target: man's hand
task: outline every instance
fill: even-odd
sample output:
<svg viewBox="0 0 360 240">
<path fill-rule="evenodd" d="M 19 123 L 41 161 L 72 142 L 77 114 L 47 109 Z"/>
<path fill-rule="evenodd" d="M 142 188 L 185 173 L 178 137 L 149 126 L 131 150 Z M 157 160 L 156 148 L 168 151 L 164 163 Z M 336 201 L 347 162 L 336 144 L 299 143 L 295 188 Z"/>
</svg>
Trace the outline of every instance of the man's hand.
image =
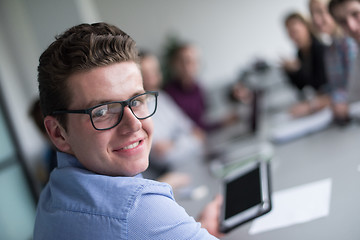
<svg viewBox="0 0 360 240">
<path fill-rule="evenodd" d="M 219 231 L 219 223 L 221 207 L 223 201 L 223 197 L 221 195 L 217 195 L 214 200 L 207 205 L 206 206 L 203 210 L 198 220 L 202 225 L 203 228 L 207 229 L 208 232 L 214 236 L 218 238 L 219 238 L 225 235 Z"/>
</svg>

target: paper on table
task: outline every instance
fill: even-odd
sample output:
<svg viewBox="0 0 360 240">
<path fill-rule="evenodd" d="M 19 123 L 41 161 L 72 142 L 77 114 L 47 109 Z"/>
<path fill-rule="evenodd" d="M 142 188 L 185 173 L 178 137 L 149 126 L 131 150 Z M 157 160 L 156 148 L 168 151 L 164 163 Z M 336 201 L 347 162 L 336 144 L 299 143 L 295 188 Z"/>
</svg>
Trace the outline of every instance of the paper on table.
<svg viewBox="0 0 360 240">
<path fill-rule="evenodd" d="M 249 231 L 250 236 L 251 235 L 271 230 L 306 222 L 329 215 L 332 179 L 328 178 L 323 180 L 284 190 L 276 192 L 272 195 L 272 210 L 267 214 L 254 220 Z"/>
</svg>

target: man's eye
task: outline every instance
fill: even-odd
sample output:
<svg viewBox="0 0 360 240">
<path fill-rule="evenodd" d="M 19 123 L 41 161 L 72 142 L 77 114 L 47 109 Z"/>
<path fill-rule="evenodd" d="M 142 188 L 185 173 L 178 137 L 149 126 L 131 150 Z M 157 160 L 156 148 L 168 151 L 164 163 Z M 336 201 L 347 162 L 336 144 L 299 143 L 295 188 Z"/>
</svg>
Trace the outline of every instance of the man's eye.
<svg viewBox="0 0 360 240">
<path fill-rule="evenodd" d="M 100 118 L 106 115 L 108 111 L 107 107 L 101 107 L 103 108 L 95 109 L 93 110 L 92 115 L 93 118 Z"/>
<path fill-rule="evenodd" d="M 133 107 L 137 107 L 141 105 L 142 103 L 142 101 L 138 100 L 133 100 L 132 102 L 131 100 L 130 106 Z"/>
</svg>

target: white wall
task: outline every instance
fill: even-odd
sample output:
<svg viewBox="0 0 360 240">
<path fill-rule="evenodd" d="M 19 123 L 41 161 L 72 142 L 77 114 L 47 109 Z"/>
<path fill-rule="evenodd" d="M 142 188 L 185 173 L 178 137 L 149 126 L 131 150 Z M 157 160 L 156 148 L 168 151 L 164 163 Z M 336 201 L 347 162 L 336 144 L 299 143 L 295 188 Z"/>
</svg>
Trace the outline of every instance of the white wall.
<svg viewBox="0 0 360 240">
<path fill-rule="evenodd" d="M 202 69 L 201 76 L 203 83 L 209 87 L 213 86 L 220 81 L 232 81 L 245 66 L 256 57 L 261 57 L 272 60 L 283 54 L 288 54 L 292 52 L 292 47 L 285 33 L 282 21 L 285 14 L 291 10 L 305 11 L 307 0 L 278 0 L 266 1 L 254 0 L 250 1 L 236 0 L 220 1 L 216 0 L 71 0 L 0 0 L 0 28 L 1 32 L 0 41 L 0 77 L 2 89 L 6 94 L 6 101 L 12 112 L 11 117 L 17 127 L 17 133 L 23 150 L 29 159 L 36 157 L 41 148 L 42 141 L 35 128 L 28 117 L 27 112 L 32 100 L 37 94 L 36 69 L 41 52 L 53 41 L 54 35 L 62 32 L 73 25 L 85 22 L 106 21 L 117 25 L 132 36 L 137 42 L 139 47 L 148 49 L 161 56 L 167 35 L 175 32 L 182 40 L 194 42 L 200 49 L 202 53 Z"/>
</svg>

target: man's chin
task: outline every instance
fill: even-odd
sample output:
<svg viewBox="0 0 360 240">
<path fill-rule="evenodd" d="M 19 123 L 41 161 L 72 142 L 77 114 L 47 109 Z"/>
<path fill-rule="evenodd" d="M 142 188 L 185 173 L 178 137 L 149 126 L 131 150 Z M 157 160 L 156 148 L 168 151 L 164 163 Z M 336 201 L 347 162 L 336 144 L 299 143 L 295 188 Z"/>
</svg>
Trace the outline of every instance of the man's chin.
<svg viewBox="0 0 360 240">
<path fill-rule="evenodd" d="M 134 167 L 128 170 L 128 174 L 125 175 L 130 176 L 132 177 L 142 173 L 146 171 L 149 165 L 149 162 L 147 158 L 146 162 L 140 163 L 140 164 L 136 166 L 132 166 Z"/>
</svg>

